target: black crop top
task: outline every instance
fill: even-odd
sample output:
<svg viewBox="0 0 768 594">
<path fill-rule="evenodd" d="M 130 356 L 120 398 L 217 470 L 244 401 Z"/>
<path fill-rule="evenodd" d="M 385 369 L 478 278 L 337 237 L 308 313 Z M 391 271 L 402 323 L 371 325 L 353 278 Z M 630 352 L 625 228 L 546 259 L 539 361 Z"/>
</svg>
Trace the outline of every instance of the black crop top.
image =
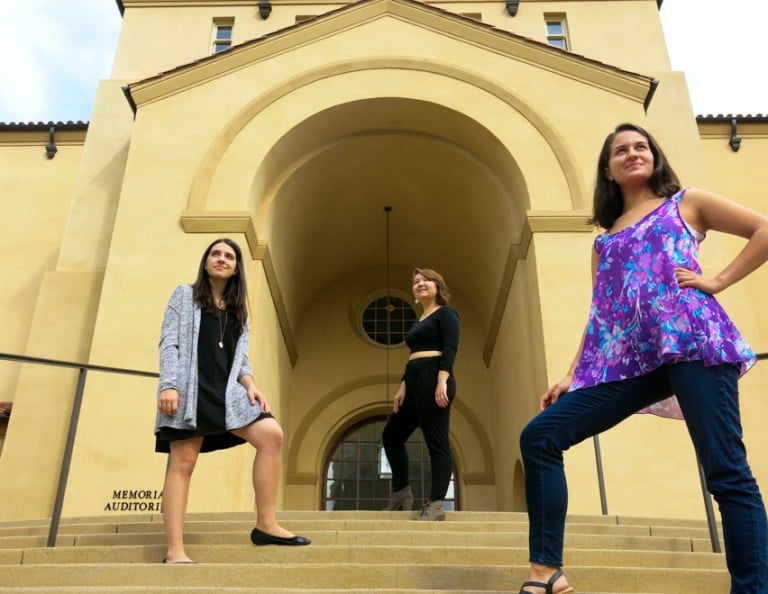
<svg viewBox="0 0 768 594">
<path fill-rule="evenodd" d="M 441 351 L 442 355 L 440 358 L 439 369 L 451 372 L 452 370 L 458 347 L 460 330 L 459 314 L 452 308 L 448 306 L 442 306 L 423 320 L 415 322 L 406 336 L 406 343 L 412 353 L 424 351 Z"/>
</svg>

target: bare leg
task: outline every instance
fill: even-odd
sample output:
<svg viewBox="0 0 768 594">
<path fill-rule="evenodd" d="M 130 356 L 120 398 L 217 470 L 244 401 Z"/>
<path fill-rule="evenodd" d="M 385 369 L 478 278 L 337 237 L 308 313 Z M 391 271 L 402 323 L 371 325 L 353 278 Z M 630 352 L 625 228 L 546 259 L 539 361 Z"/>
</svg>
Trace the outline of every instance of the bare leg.
<svg viewBox="0 0 768 594">
<path fill-rule="evenodd" d="M 163 490 L 163 516 L 167 545 L 166 559 L 168 563 L 187 562 L 192 561 L 185 553 L 183 538 L 184 525 L 190 482 L 202 441 L 202 437 L 171 442 L 170 446 L 171 452 Z"/>
<path fill-rule="evenodd" d="M 256 527 L 263 532 L 274 536 L 291 538 L 295 535 L 278 525 L 276 515 L 276 503 L 281 471 L 281 452 L 283 437 L 283 432 L 277 421 L 272 418 L 265 418 L 240 429 L 231 432 L 247 441 L 257 449 L 253 465 L 252 477 L 257 510 L 257 520 Z"/>
<path fill-rule="evenodd" d="M 559 568 L 536 563 L 532 563 L 530 569 L 528 577 L 526 581 L 532 581 L 546 584 Z M 563 574 L 561 577 L 557 579 L 553 585 L 552 591 L 556 594 L 561 593 L 568 593 L 572 592 L 566 578 Z M 531 594 L 545 594 L 545 588 L 530 586 L 524 586 L 523 592 L 528 592 Z"/>
</svg>

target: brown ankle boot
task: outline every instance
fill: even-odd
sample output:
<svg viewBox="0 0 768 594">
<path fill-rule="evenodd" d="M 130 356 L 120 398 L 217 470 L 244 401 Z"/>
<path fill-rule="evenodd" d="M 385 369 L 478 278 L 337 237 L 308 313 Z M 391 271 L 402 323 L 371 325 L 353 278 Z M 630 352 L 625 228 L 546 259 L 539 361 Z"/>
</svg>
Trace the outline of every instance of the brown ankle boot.
<svg viewBox="0 0 768 594">
<path fill-rule="evenodd" d="M 413 502 L 413 497 L 410 484 L 405 487 L 392 493 L 387 506 L 381 511 L 395 511 L 399 510 L 408 511 L 412 510 Z"/>
<path fill-rule="evenodd" d="M 445 513 L 443 509 L 443 500 L 432 501 L 428 500 L 422 508 L 416 520 L 421 521 L 445 521 Z"/>
</svg>

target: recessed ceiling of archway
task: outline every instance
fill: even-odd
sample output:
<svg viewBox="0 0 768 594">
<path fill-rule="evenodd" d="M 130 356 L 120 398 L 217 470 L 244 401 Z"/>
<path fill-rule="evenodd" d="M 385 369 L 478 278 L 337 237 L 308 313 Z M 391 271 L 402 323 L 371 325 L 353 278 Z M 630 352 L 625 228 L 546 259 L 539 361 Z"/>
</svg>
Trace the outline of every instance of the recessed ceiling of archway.
<svg viewBox="0 0 768 594">
<path fill-rule="evenodd" d="M 259 174 L 282 181 L 261 180 L 265 186 L 275 188 L 268 220 L 259 222 L 260 238 L 268 242 L 289 317 L 295 323 L 306 305 L 329 284 L 349 276 L 367 274 L 383 265 L 385 206 L 390 206 L 390 264 L 392 268 L 410 270 L 415 266 L 429 266 L 445 274 L 455 295 L 461 294 L 483 318 L 492 313 L 511 244 L 518 241 L 528 202 L 524 183 L 510 154 L 490 132 L 455 111 L 418 101 L 381 98 L 341 105 L 317 114 L 292 130 L 271 152 Z"/>
</svg>

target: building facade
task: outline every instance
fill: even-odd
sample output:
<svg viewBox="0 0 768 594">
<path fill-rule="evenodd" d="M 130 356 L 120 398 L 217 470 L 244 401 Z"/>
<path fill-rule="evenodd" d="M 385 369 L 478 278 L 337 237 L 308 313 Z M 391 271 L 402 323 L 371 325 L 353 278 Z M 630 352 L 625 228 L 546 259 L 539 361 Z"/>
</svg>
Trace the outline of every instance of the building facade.
<svg viewBox="0 0 768 594">
<path fill-rule="evenodd" d="M 455 463 L 452 502 L 458 510 L 525 510 L 518 434 L 537 409 L 539 395 L 567 369 L 577 346 L 590 300 L 590 248 L 596 231 L 587 225 L 598 152 L 605 136 L 620 122 L 631 121 L 652 130 L 686 186 L 704 187 L 766 212 L 768 118 L 693 115 L 684 74 L 671 70 L 656 0 L 463 1 L 367 0 L 339 4 L 307 0 L 121 0 L 123 22 L 111 78 L 100 82 L 90 123 L 0 125 L 1 243 L 12 259 L 0 274 L 7 290 L 0 297 L 6 331 L 0 337 L 0 352 L 155 373 L 162 311 L 174 286 L 193 281 L 202 250 L 215 238 L 229 235 L 244 248 L 250 293 L 252 367 L 286 433 L 280 505 L 287 509 L 375 508 L 386 497 L 387 481 L 379 472 L 377 438 L 408 355 L 399 335 L 413 316 L 410 279 L 414 266 L 435 268 L 445 276 L 463 323 L 451 434 Z M 153 453 L 156 381 L 149 377 L 91 371 L 85 384 L 62 511 L 71 517 L 160 509 L 165 457 Z M 59 481 L 78 373 L 58 367 L 4 362 L 0 368 L 0 400 L 12 402 L 0 452 L 0 519 L 49 517 Z M 683 423 L 639 414 L 599 438 L 610 514 L 699 517 L 704 514 L 696 461 Z M 202 455 L 193 482 L 189 511 L 253 510 L 248 447 Z M 763 306 L 768 270 L 760 270 L 720 297 L 756 352 L 768 352 L 768 313 Z M 761 429 L 768 407 L 762 388 L 768 381 L 768 363 L 759 363 L 741 381 L 745 439 L 758 480 L 768 486 L 768 437 Z M 594 443 L 582 443 L 567 453 L 572 513 L 601 513 Z M 702 265 L 713 274 L 732 258 L 744 242 L 712 234 L 701 248 Z M 382 327 L 382 298 L 396 301 L 396 327 Z M 425 482 L 423 454 L 415 440 L 413 473 Z"/>
</svg>

